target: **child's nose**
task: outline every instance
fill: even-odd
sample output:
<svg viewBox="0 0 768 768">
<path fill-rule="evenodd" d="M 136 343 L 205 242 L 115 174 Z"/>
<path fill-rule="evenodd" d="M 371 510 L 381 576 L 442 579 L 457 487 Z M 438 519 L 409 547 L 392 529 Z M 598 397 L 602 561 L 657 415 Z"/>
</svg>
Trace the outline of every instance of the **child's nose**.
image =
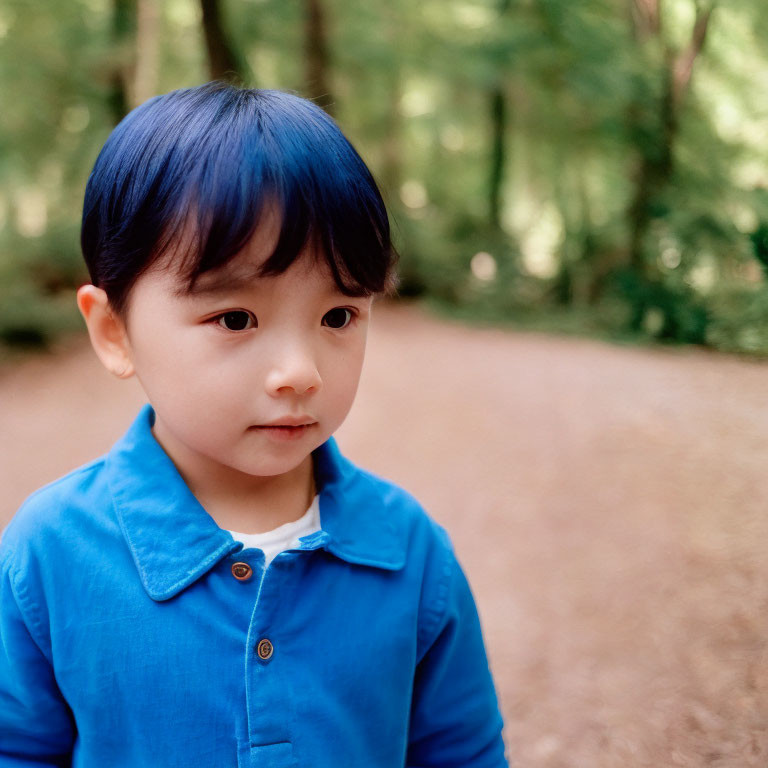
<svg viewBox="0 0 768 768">
<path fill-rule="evenodd" d="M 314 357 L 309 350 L 294 348 L 285 352 L 271 369 L 267 377 L 266 387 L 270 394 L 277 394 L 283 391 L 292 390 L 298 394 L 304 394 L 320 388 L 322 381 Z"/>
</svg>

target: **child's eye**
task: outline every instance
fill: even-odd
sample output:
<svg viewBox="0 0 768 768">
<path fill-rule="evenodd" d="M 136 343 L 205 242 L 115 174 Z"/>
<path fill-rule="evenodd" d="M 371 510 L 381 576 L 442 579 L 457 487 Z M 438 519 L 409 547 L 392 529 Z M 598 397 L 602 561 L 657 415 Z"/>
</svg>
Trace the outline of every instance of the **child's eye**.
<svg viewBox="0 0 768 768">
<path fill-rule="evenodd" d="M 338 307 L 331 310 L 324 315 L 323 320 L 325 324 L 334 329 L 341 329 L 349 325 L 354 318 L 355 315 L 352 309 L 342 307 Z"/>
<path fill-rule="evenodd" d="M 241 310 L 234 310 L 222 314 L 211 319 L 218 325 L 226 330 L 233 331 L 242 331 L 258 326 L 256 318 L 248 312 Z"/>
</svg>

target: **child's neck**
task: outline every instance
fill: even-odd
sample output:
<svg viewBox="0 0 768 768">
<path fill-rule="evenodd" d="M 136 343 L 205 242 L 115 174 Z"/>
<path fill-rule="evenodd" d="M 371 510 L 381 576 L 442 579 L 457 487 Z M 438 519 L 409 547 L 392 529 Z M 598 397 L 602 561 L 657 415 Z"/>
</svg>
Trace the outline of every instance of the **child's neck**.
<svg viewBox="0 0 768 768">
<path fill-rule="evenodd" d="M 266 532 L 302 517 L 310 505 L 315 493 L 312 459 L 311 454 L 296 470 L 274 478 L 272 482 L 261 489 L 257 495 L 243 495 L 235 491 L 223 495 L 218 488 L 214 493 L 208 493 L 200 488 L 192 490 L 201 504 L 221 528 L 246 534 Z"/>
<path fill-rule="evenodd" d="M 195 497 L 221 528 L 242 533 L 259 533 L 269 531 L 286 523 L 298 520 L 307 510 L 316 492 L 314 480 L 313 456 L 309 454 L 295 469 L 280 475 L 255 478 L 233 470 L 217 475 L 203 469 L 192 455 L 186 455 L 183 450 L 176 450 L 173 439 L 153 428 L 154 436 L 168 454 Z"/>
</svg>

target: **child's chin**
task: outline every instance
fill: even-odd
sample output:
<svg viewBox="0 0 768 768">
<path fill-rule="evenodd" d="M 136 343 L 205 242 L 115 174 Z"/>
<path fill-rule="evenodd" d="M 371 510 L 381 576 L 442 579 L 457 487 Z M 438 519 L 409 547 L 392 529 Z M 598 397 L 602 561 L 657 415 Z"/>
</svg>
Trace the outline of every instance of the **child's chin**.
<svg viewBox="0 0 768 768">
<path fill-rule="evenodd" d="M 282 446 L 275 446 L 272 456 L 263 454 L 270 453 L 262 448 L 258 459 L 250 462 L 244 462 L 232 467 L 246 474 L 256 477 L 273 477 L 285 474 L 294 470 L 312 453 L 305 448 L 299 449 L 295 445 L 292 450 L 289 444 Z"/>
</svg>

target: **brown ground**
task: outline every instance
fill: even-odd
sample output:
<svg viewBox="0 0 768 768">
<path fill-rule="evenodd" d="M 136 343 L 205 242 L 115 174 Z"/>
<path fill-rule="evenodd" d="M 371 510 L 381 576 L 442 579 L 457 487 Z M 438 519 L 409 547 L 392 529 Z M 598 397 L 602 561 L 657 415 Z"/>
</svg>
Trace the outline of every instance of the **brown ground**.
<svg viewBox="0 0 768 768">
<path fill-rule="evenodd" d="M 357 403 L 338 436 L 342 449 L 357 462 L 404 485 L 449 529 L 477 599 L 506 725 L 509 755 L 520 768 L 675 766 L 765 766 L 768 762 L 768 541 L 768 365 L 695 351 L 651 351 L 540 335 L 471 329 L 430 317 L 416 307 L 378 307 Z M 32 359 L 0 374 L 0 432 L 2 439 L 0 525 L 35 487 L 100 454 L 127 428 L 144 398 L 135 383 L 110 378 L 82 339 L 51 358 Z"/>
</svg>

